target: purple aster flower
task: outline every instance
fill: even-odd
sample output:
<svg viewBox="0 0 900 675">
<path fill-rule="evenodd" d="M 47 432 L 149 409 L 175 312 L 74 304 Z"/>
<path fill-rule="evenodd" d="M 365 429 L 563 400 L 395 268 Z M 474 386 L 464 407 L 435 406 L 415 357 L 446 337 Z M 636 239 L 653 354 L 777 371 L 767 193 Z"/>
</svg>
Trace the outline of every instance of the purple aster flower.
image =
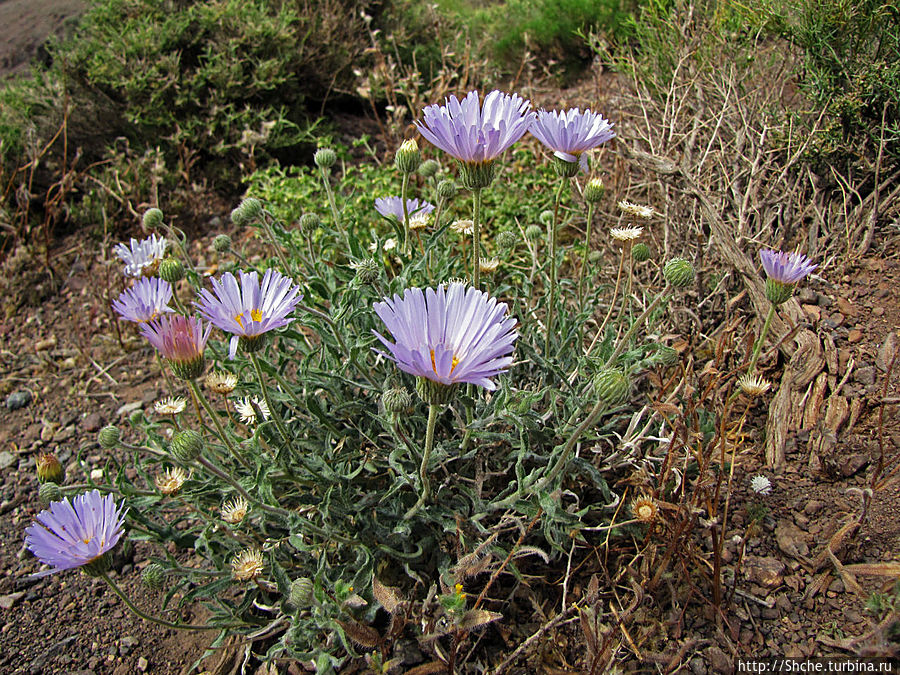
<svg viewBox="0 0 900 675">
<path fill-rule="evenodd" d="M 788 253 L 767 249 L 760 251 L 760 256 L 765 272 L 770 279 L 785 284 L 796 284 L 814 270 L 818 266 L 801 253 Z"/>
<path fill-rule="evenodd" d="M 588 166 L 586 152 L 615 137 L 615 132 L 610 128 L 614 125 L 600 115 L 588 109 L 582 113 L 578 107 L 563 112 L 542 110 L 537 113 L 537 118 L 530 128 L 530 132 L 543 144 L 554 151 L 554 156 L 565 162 L 572 163 L 578 162 L 579 166 L 583 172 L 587 172 Z"/>
<path fill-rule="evenodd" d="M 114 547 L 123 534 L 124 509 L 121 503 L 118 508 L 112 495 L 102 496 L 97 489 L 73 498 L 50 503 L 49 509 L 41 511 L 33 524 L 26 529 L 25 544 L 42 563 L 54 567 L 33 576 L 40 577 L 57 572 L 84 566 L 99 560 L 105 553 Z"/>
<path fill-rule="evenodd" d="M 129 276 L 137 277 L 153 275 L 165 254 L 167 243 L 165 238 L 152 234 L 149 238 L 139 241 L 131 237 L 130 246 L 123 243 L 117 244 L 114 248 L 114 252 L 125 264 L 124 273 Z"/>
<path fill-rule="evenodd" d="M 145 323 L 157 318 L 161 313 L 175 311 L 167 305 L 172 298 L 173 292 L 170 282 L 154 277 L 143 277 L 134 286 L 122 292 L 118 298 L 112 302 L 113 309 L 123 318 L 129 321 Z"/>
<path fill-rule="evenodd" d="M 393 344 L 377 332 L 374 333 L 390 352 L 389 356 L 402 371 L 448 386 L 459 383 L 472 383 L 490 390 L 497 388 L 490 378 L 508 369 L 513 360 L 511 354 L 518 334 L 515 330 L 516 318 L 507 317 L 507 305 L 474 288 L 461 283 L 451 283 L 446 289 L 444 285 L 423 290 L 416 288 L 407 289 L 402 297 L 396 295 L 374 305 L 374 309 L 396 340 Z"/>
<path fill-rule="evenodd" d="M 240 337 L 245 339 L 244 345 L 249 349 L 261 347 L 263 342 L 254 340 L 271 330 L 288 325 L 293 319 L 287 318 L 301 299 L 299 286 L 276 270 L 268 269 L 260 282 L 257 272 L 240 272 L 240 285 L 233 273 L 226 273 L 218 280 L 212 280 L 213 292 L 203 289 L 200 294 L 200 302 L 194 302 L 201 314 L 222 330 L 233 335 L 230 345 L 229 358 L 235 357 Z"/>
<path fill-rule="evenodd" d="M 398 221 L 403 221 L 403 203 L 400 197 L 392 196 L 390 197 L 381 197 L 375 199 L 375 207 L 378 213 L 386 218 L 396 217 Z M 435 209 L 434 205 L 424 200 L 414 199 L 407 199 L 406 203 L 408 214 L 411 220 L 415 216 L 429 214 Z"/>
<path fill-rule="evenodd" d="M 515 94 L 508 94 L 495 90 L 486 95 L 482 105 L 477 91 L 470 91 L 461 102 L 454 95 L 447 98 L 444 105 L 433 104 L 423 109 L 424 120 L 415 122 L 419 131 L 426 140 L 451 155 L 461 163 L 463 180 L 467 188 L 478 189 L 488 186 L 493 178 L 493 161 L 527 132 L 535 118 L 535 113 L 530 110 L 532 104 Z"/>
<path fill-rule="evenodd" d="M 193 379 L 202 373 L 204 362 L 203 354 L 212 326 L 204 326 L 202 321 L 195 317 L 186 317 L 179 314 L 171 316 L 163 316 L 140 326 L 141 332 L 169 363 L 177 376 L 183 379 Z"/>
</svg>

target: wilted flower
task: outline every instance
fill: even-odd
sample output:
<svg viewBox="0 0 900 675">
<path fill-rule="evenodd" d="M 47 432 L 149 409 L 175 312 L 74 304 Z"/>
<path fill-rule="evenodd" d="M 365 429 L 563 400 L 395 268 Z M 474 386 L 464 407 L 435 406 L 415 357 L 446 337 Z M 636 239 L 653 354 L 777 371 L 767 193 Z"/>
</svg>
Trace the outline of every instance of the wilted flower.
<svg viewBox="0 0 900 675">
<path fill-rule="evenodd" d="M 389 218 L 393 217 L 402 222 L 404 217 L 403 212 L 403 203 L 400 197 L 392 196 L 390 197 L 381 197 L 375 199 L 375 207 L 377 212 L 385 218 Z M 430 213 L 435 209 L 434 205 L 424 200 L 414 199 L 407 199 L 406 204 L 409 217 L 412 218 L 417 215 Z"/>
<path fill-rule="evenodd" d="M 187 471 L 179 467 L 171 467 L 166 469 L 163 473 L 157 476 L 154 480 L 155 485 L 160 492 L 165 495 L 170 496 L 177 494 L 180 490 L 188 477 Z"/>
<path fill-rule="evenodd" d="M 165 238 L 152 234 L 149 238 L 139 241 L 133 238 L 130 239 L 130 244 L 119 243 L 113 249 L 118 258 L 125 263 L 124 273 L 129 276 L 137 277 L 153 275 L 165 254 L 167 243 Z"/>
<path fill-rule="evenodd" d="M 99 566 L 105 553 L 114 547 L 123 534 L 124 510 L 122 505 L 117 506 L 112 495 L 102 496 L 97 489 L 77 496 L 73 500 L 66 499 L 51 503 L 49 509 L 41 511 L 33 524 L 26 529 L 25 545 L 42 563 L 51 565 L 53 569 L 42 572 L 34 576 L 43 576 L 57 572 L 93 564 Z"/>
<path fill-rule="evenodd" d="M 750 487 L 755 493 L 763 495 L 770 495 L 772 488 L 770 480 L 766 477 L 761 475 L 757 475 L 752 478 L 750 482 Z"/>
<path fill-rule="evenodd" d="M 266 401 L 255 396 L 253 397 L 246 397 L 239 400 L 235 405 L 235 407 L 243 423 L 248 425 L 257 422 L 257 415 L 255 407 L 259 409 L 264 421 L 269 419 L 270 415 L 270 411 Z"/>
<path fill-rule="evenodd" d="M 240 272 L 240 284 L 232 273 L 225 274 L 218 280 L 212 280 L 213 293 L 204 288 L 200 293 L 200 301 L 194 303 L 202 315 L 223 331 L 232 334 L 229 350 L 229 358 L 234 359 L 241 337 L 245 348 L 252 351 L 262 346 L 260 336 L 276 328 L 288 325 L 293 319 L 287 318 L 300 300 L 299 287 L 277 270 L 268 269 L 260 282 L 257 272 Z"/>
<path fill-rule="evenodd" d="M 443 284 L 434 289 L 409 288 L 402 297 L 396 295 L 374 305 L 374 309 L 397 342 L 392 343 L 375 331 L 377 336 L 402 371 L 448 386 L 459 383 L 472 383 L 493 391 L 496 387 L 490 378 L 508 369 L 513 359 L 511 355 L 518 333 L 514 330 L 517 320 L 507 316 L 507 306 L 477 289 L 453 282 L 446 289 Z"/>
<path fill-rule="evenodd" d="M 487 274 L 493 273 L 499 266 L 499 259 L 495 257 L 491 258 L 480 258 L 479 263 L 480 271 Z"/>
<path fill-rule="evenodd" d="M 767 249 L 760 251 L 760 256 L 767 278 L 765 291 L 768 299 L 775 305 L 781 304 L 790 298 L 797 283 L 813 271 L 818 266 L 805 256 L 797 252 L 789 253 Z"/>
<path fill-rule="evenodd" d="M 599 114 L 588 109 L 582 112 L 578 107 L 563 112 L 542 110 L 537 113 L 536 119 L 529 129 L 532 135 L 554 152 L 554 156 L 566 163 L 576 163 L 583 172 L 588 172 L 588 164 L 586 152 L 613 138 L 616 134 L 610 129 L 613 125 Z"/>
<path fill-rule="evenodd" d="M 254 580 L 260 576 L 264 569 L 264 563 L 262 553 L 258 549 L 248 548 L 235 555 L 232 559 L 231 564 L 234 579 L 241 582 Z"/>
<path fill-rule="evenodd" d="M 204 362 L 203 354 L 211 329 L 209 325 L 204 328 L 202 321 L 198 318 L 176 315 L 161 317 L 151 322 L 141 325 L 141 332 L 169 363 L 176 375 L 183 379 L 193 379 L 202 373 Z"/>
<path fill-rule="evenodd" d="M 644 219 L 651 219 L 655 214 L 655 210 L 651 207 L 632 203 L 626 200 L 623 200 L 618 202 L 619 209 L 630 215 Z"/>
<path fill-rule="evenodd" d="M 631 506 L 633 517 L 643 522 L 651 522 L 656 519 L 659 509 L 657 502 L 650 495 L 640 495 L 632 502 Z"/>
<path fill-rule="evenodd" d="M 409 229 L 413 231 L 427 228 L 431 222 L 431 215 L 428 213 L 420 212 L 414 215 L 416 216 L 411 216 L 409 222 Z"/>
<path fill-rule="evenodd" d="M 180 413 L 186 408 L 186 400 L 182 397 L 172 397 L 170 396 L 155 402 L 153 407 L 156 413 L 162 415 L 175 415 Z"/>
<path fill-rule="evenodd" d="M 226 395 L 232 392 L 236 387 L 238 379 L 235 374 L 225 371 L 213 371 L 207 375 L 204 381 L 205 386 L 211 391 L 218 394 Z"/>
<path fill-rule="evenodd" d="M 633 226 L 627 226 L 629 227 L 613 228 L 610 229 L 610 235 L 614 240 L 625 242 L 632 241 L 640 237 L 643 231 L 643 227 Z"/>
<path fill-rule="evenodd" d="M 154 319 L 164 312 L 173 312 L 174 310 L 167 306 L 173 295 L 172 285 L 168 282 L 157 277 L 145 277 L 136 282 L 134 286 L 122 292 L 117 299 L 112 302 L 113 309 L 124 319 L 135 322 L 144 323 Z"/>
<path fill-rule="evenodd" d="M 244 497 L 238 496 L 231 500 L 224 503 L 220 509 L 221 519 L 230 524 L 239 524 L 245 517 L 249 509 L 249 503 Z"/>
<path fill-rule="evenodd" d="M 474 222 L 469 219 L 465 219 L 461 220 L 456 220 L 450 224 L 450 229 L 459 234 L 469 236 L 473 234 L 474 230 Z"/>
<path fill-rule="evenodd" d="M 463 182 L 468 189 L 480 189 L 488 186 L 493 178 L 493 161 L 527 132 L 535 118 L 535 113 L 530 110 L 531 104 L 517 95 L 510 95 L 496 90 L 489 93 L 481 104 L 478 91 L 471 91 L 460 101 L 454 96 L 447 97 L 444 105 L 432 104 L 423 109 L 423 120 L 414 122 L 422 136 L 432 144 L 448 153 L 460 162 Z"/>
<path fill-rule="evenodd" d="M 763 395 L 771 388 L 771 384 L 764 378 L 753 373 L 748 372 L 738 378 L 737 383 L 740 389 L 749 396 L 756 397 Z"/>
<path fill-rule="evenodd" d="M 63 483 L 65 479 L 65 470 L 57 457 L 51 453 L 41 452 L 36 458 L 36 471 L 39 482 L 43 484 L 48 482 L 59 484 Z"/>
</svg>

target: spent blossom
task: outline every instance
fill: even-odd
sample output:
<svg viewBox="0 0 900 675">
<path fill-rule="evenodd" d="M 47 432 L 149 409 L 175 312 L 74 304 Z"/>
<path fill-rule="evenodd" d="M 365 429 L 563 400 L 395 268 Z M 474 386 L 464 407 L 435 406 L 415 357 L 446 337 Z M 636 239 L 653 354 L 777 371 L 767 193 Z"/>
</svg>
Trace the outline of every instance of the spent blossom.
<svg viewBox="0 0 900 675">
<path fill-rule="evenodd" d="M 264 421 L 269 419 L 270 415 L 270 410 L 265 400 L 255 396 L 251 398 L 249 396 L 239 400 L 235 404 L 235 408 L 241 419 L 242 423 L 249 425 L 257 422 L 257 414 L 256 409 L 258 409 Z"/>
<path fill-rule="evenodd" d="M 175 397 L 169 396 L 155 402 L 153 406 L 156 413 L 162 415 L 175 415 L 182 412 L 186 406 L 186 399 L 180 396 Z"/>
<path fill-rule="evenodd" d="M 211 325 L 204 326 L 202 321 L 195 317 L 187 317 L 177 314 L 173 316 L 163 316 L 153 321 L 141 325 L 141 332 L 169 363 L 176 375 L 183 379 L 193 379 L 202 373 L 204 361 L 203 353 L 211 330 Z"/>
<path fill-rule="evenodd" d="M 644 219 L 651 219 L 656 213 L 652 207 L 633 203 L 626 200 L 620 200 L 618 204 L 619 209 L 625 213 L 632 216 Z"/>
<path fill-rule="evenodd" d="M 771 494 L 772 486 L 770 481 L 767 477 L 760 475 L 756 475 L 751 479 L 750 484 L 751 489 L 756 493 L 765 496 Z"/>
<path fill-rule="evenodd" d="M 155 273 L 160 262 L 164 257 L 167 245 L 167 240 L 152 233 L 150 237 L 139 241 L 132 237 L 129 244 L 119 243 L 113 249 L 118 258 L 125 263 L 124 271 L 126 275 L 134 277 L 151 276 Z"/>
</svg>

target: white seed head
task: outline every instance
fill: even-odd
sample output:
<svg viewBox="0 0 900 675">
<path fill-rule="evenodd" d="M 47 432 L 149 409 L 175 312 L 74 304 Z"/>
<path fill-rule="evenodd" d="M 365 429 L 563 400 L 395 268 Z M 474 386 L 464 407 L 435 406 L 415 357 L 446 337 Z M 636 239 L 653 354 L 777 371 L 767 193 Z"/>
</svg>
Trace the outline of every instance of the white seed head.
<svg viewBox="0 0 900 675">
<path fill-rule="evenodd" d="M 242 423 L 249 425 L 257 422 L 257 417 L 256 408 L 258 408 L 263 417 L 263 421 L 268 420 L 270 416 L 270 411 L 266 402 L 258 397 L 245 397 L 236 402 L 235 407 L 241 419 Z"/>
<path fill-rule="evenodd" d="M 231 500 L 224 503 L 220 509 L 221 519 L 228 523 L 235 525 L 243 521 L 249 509 L 249 504 L 245 498 L 238 496 Z"/>
<path fill-rule="evenodd" d="M 156 413 L 162 415 L 175 415 L 182 412 L 186 406 L 186 400 L 182 397 L 173 397 L 169 396 L 155 402 L 153 407 Z"/>
<path fill-rule="evenodd" d="M 750 484 L 751 489 L 756 493 L 762 495 L 768 495 L 771 493 L 772 487 L 770 480 L 766 477 L 758 474 L 751 479 Z"/>
<path fill-rule="evenodd" d="M 226 395 L 230 393 L 235 389 L 238 379 L 236 375 L 226 371 L 213 371 L 208 374 L 204 381 L 206 387 L 214 393 Z"/>
<path fill-rule="evenodd" d="M 481 272 L 487 274 L 493 273 L 499 266 L 499 259 L 495 257 L 491 258 L 480 258 L 479 263 L 479 267 Z"/>
<path fill-rule="evenodd" d="M 462 220 L 457 220 L 450 224 L 450 229 L 458 234 L 463 235 L 472 235 L 474 231 L 474 222 L 471 220 L 466 219 Z"/>
<path fill-rule="evenodd" d="M 771 384 L 765 379 L 760 376 L 750 373 L 746 373 L 739 377 L 737 383 L 741 390 L 750 397 L 757 397 L 763 395 L 771 388 Z"/>
<path fill-rule="evenodd" d="M 431 222 L 431 213 L 424 213 L 420 212 L 410 217 L 409 222 L 409 226 L 410 230 L 418 230 L 427 228 Z"/>
<path fill-rule="evenodd" d="M 250 581 L 259 577 L 262 573 L 264 569 L 264 564 L 262 552 L 257 549 L 248 548 L 243 550 L 232 558 L 231 564 L 233 577 L 238 581 Z"/>
<path fill-rule="evenodd" d="M 619 209 L 630 215 L 644 219 L 650 219 L 656 214 L 655 210 L 651 207 L 632 203 L 626 200 L 622 200 L 618 204 Z"/>
<path fill-rule="evenodd" d="M 186 470 L 179 467 L 169 467 L 161 474 L 157 475 L 154 481 L 157 488 L 163 495 L 171 496 L 178 493 L 189 476 Z"/>
<path fill-rule="evenodd" d="M 635 518 L 643 522 L 651 522 L 656 519 L 659 509 L 657 502 L 650 495 L 640 495 L 632 502 L 632 513 Z"/>
<path fill-rule="evenodd" d="M 615 228 L 610 229 L 610 236 L 615 240 L 623 242 L 632 241 L 640 237 L 643 231 L 643 228 L 638 226 L 627 226 L 629 227 Z"/>
</svg>

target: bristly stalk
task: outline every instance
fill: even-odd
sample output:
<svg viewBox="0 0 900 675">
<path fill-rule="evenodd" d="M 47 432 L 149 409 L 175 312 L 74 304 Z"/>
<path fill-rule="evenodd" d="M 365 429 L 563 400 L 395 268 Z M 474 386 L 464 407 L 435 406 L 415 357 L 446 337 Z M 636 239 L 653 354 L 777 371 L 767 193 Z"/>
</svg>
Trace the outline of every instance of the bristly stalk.
<svg viewBox="0 0 900 675">
<path fill-rule="evenodd" d="M 284 448 L 291 448 L 291 439 L 281 418 L 280 411 L 272 404 L 258 357 L 255 352 L 251 351 L 248 354 L 252 363 L 267 406 L 286 447 Z"/>
<path fill-rule="evenodd" d="M 553 328 L 557 286 L 557 253 L 556 249 L 557 225 L 562 192 L 567 180 L 562 179 L 556 193 L 553 218 L 548 227 L 548 237 L 550 250 L 549 254 L 550 262 L 550 282 L 548 296 L 548 304 L 544 350 L 544 357 L 549 358 L 550 338 Z"/>
<path fill-rule="evenodd" d="M 616 305 L 615 301 L 618 296 L 618 292 L 620 287 L 625 258 L 624 246 L 623 248 L 618 270 L 613 294 L 609 309 L 594 338 L 586 351 L 585 356 L 589 356 L 596 343 L 602 336 Z"/>
<path fill-rule="evenodd" d="M 250 468 L 246 461 L 238 451 L 227 434 L 219 419 L 218 415 L 213 409 L 195 381 L 188 379 L 187 383 L 195 399 L 199 402 L 211 419 L 219 437 L 226 446 L 233 457 L 239 461 L 244 467 Z"/>
<path fill-rule="evenodd" d="M 343 227 L 337 207 L 334 195 L 328 176 L 328 169 L 320 166 L 320 170 L 323 184 L 324 185 L 335 225 L 347 245 L 349 250 L 349 240 L 346 232 Z"/>
<path fill-rule="evenodd" d="M 771 323 L 775 313 L 775 305 L 771 303 L 769 308 L 762 331 L 754 347 L 754 349 L 747 372 L 751 374 L 754 372 L 761 350 L 768 332 L 771 326 Z"/>
<path fill-rule="evenodd" d="M 594 206 L 593 202 L 588 202 L 586 218 L 587 220 L 586 225 L 585 248 L 581 267 L 579 271 L 578 290 L 578 303 L 580 309 L 583 296 L 583 286 L 585 270 L 588 263 L 592 230 L 592 222 Z"/>
<path fill-rule="evenodd" d="M 403 171 L 401 189 L 401 200 L 403 216 L 404 236 L 403 251 L 405 255 L 410 255 L 410 236 L 409 213 L 407 201 L 410 174 Z"/>
<path fill-rule="evenodd" d="M 267 211 L 263 211 L 260 220 L 269 239 L 284 270 L 285 275 L 293 278 L 293 273 L 276 238 L 273 230 L 269 221 L 270 218 L 275 219 Z"/>
<path fill-rule="evenodd" d="M 480 227 L 482 200 L 482 188 L 477 188 L 473 190 L 473 254 L 472 258 L 473 262 L 473 285 L 475 289 L 480 290 Z"/>
<path fill-rule="evenodd" d="M 425 446 L 420 466 L 419 473 L 421 484 L 421 491 L 418 501 L 404 514 L 404 520 L 411 518 L 426 502 L 430 496 L 430 483 L 428 477 L 428 466 L 433 447 L 436 421 L 440 406 L 436 404 L 429 404 L 429 413 L 426 434 Z"/>
</svg>

